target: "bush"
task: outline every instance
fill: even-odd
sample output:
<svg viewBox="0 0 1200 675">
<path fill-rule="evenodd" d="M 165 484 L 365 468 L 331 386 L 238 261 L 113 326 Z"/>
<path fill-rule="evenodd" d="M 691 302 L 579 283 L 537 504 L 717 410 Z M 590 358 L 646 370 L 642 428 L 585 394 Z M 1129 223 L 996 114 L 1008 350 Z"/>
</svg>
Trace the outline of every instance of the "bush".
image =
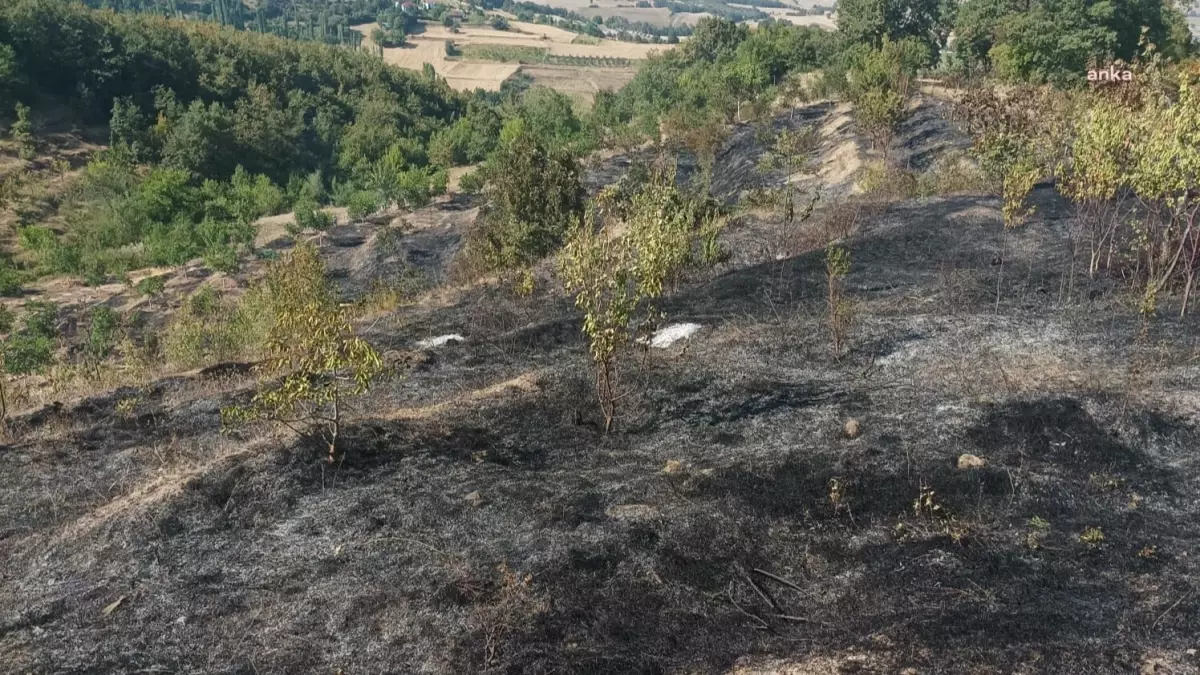
<svg viewBox="0 0 1200 675">
<path fill-rule="evenodd" d="M 485 179 L 483 174 L 478 168 L 465 173 L 460 177 L 459 184 L 459 190 L 464 193 L 469 194 L 475 194 L 481 192 L 485 184 Z"/>
<path fill-rule="evenodd" d="M 184 368 L 193 368 L 231 360 L 248 360 L 258 357 L 271 318 L 270 301 L 260 290 L 249 291 L 236 302 L 221 297 L 209 286 L 203 286 L 189 297 L 182 308 L 174 315 L 163 331 L 163 351 L 169 363 Z"/>
<path fill-rule="evenodd" d="M 165 288 L 166 279 L 165 275 L 159 275 L 142 279 L 135 286 L 136 290 L 143 295 L 152 298 L 162 294 Z"/>
<path fill-rule="evenodd" d="M 295 204 L 294 213 L 296 223 L 302 230 L 325 230 L 334 225 L 334 217 L 330 214 L 321 210 L 317 203 L 312 200 L 305 199 Z"/>
<path fill-rule="evenodd" d="M 595 388 L 598 403 L 605 421 L 604 432 L 610 432 L 617 413 L 617 402 L 630 393 L 624 382 L 623 357 L 638 338 L 646 339 L 662 316 L 653 303 L 665 292 L 668 283 L 692 261 L 694 244 L 700 238 L 702 255 L 716 257 L 706 240 L 720 229 L 717 214 L 703 201 L 687 197 L 675 187 L 673 173 L 659 173 L 627 201 L 620 200 L 616 190 L 604 191 L 575 225 L 560 258 L 560 271 L 565 289 L 575 296 L 575 306 L 584 312 L 583 331 L 587 335 L 595 372 Z M 623 224 L 625 232 L 616 231 Z"/>
<path fill-rule="evenodd" d="M 106 358 L 111 352 L 116 343 L 119 336 L 120 316 L 116 311 L 104 305 L 94 307 L 90 314 L 88 340 L 86 347 L 87 353 L 90 358 L 96 361 Z"/>
<path fill-rule="evenodd" d="M 347 209 L 347 215 L 352 220 L 360 220 L 376 212 L 379 208 L 381 201 L 377 192 L 373 190 L 358 190 L 350 194 L 349 198 L 344 205 Z"/>
<path fill-rule="evenodd" d="M 39 301 L 31 301 L 25 305 L 24 327 L 16 333 L 11 334 L 4 342 L 4 369 L 11 374 L 26 374 L 41 371 L 52 362 L 57 333 L 57 321 L 58 307 L 54 303 Z"/>
<path fill-rule="evenodd" d="M 490 269 L 513 270 L 525 267 L 558 248 L 569 225 L 582 213 L 584 192 L 580 182 L 578 165 L 571 156 L 561 151 L 549 151 L 541 141 L 517 124 L 484 168 L 487 202 L 478 226 L 470 235 L 469 247 Z"/>
<path fill-rule="evenodd" d="M 9 262 L 4 260 L 0 260 L 0 296 L 16 296 L 21 293 L 22 283 L 24 275 Z"/>
</svg>

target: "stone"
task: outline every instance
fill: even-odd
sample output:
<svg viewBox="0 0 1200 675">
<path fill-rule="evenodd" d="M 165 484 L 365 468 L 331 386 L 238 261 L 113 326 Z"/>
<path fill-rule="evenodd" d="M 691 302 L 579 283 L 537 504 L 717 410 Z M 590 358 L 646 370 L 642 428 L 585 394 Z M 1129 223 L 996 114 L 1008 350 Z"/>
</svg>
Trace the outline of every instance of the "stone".
<svg viewBox="0 0 1200 675">
<path fill-rule="evenodd" d="M 678 460 L 668 460 L 663 470 L 664 473 L 673 474 L 683 472 L 684 466 L 682 462 Z"/>
<path fill-rule="evenodd" d="M 478 507 L 482 506 L 484 502 L 484 499 L 479 491 L 474 491 L 465 496 L 465 500 L 473 506 Z"/>
<path fill-rule="evenodd" d="M 957 461 L 957 468 L 960 470 L 966 470 L 982 468 L 986 466 L 987 462 L 984 458 L 971 454 L 961 454 Z"/>
<path fill-rule="evenodd" d="M 844 430 L 846 438 L 853 440 L 859 437 L 861 434 L 860 426 L 857 420 L 851 419 L 845 423 Z"/>
</svg>

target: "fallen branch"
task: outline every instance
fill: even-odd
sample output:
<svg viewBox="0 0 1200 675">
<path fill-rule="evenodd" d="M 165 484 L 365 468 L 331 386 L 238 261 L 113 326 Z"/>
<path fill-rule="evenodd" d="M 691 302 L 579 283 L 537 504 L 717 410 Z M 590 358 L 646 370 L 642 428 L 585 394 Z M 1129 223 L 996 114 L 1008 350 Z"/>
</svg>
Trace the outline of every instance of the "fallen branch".
<svg viewBox="0 0 1200 675">
<path fill-rule="evenodd" d="M 741 607 L 733 598 L 731 590 L 732 585 L 727 590 L 727 597 L 732 606 L 742 614 L 757 622 L 759 629 L 771 630 L 770 625 L 763 619 L 757 615 L 751 613 Z"/>
<path fill-rule="evenodd" d="M 796 584 L 779 576 L 758 568 L 755 568 L 750 571 L 780 583 L 802 593 L 806 593 L 807 592 Z"/>
<path fill-rule="evenodd" d="M 810 623 L 828 627 L 832 626 L 829 623 L 804 617 L 794 616 L 779 614 L 774 615 L 774 617 L 784 620 L 801 623 Z"/>
</svg>

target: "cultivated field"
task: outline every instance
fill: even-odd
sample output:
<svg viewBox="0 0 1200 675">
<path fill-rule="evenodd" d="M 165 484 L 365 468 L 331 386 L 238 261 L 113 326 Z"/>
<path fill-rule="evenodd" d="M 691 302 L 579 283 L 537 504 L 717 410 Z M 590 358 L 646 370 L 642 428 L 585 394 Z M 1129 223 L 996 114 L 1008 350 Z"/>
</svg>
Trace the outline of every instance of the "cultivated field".
<svg viewBox="0 0 1200 675">
<path fill-rule="evenodd" d="M 796 9 L 784 8 L 755 7 L 748 5 L 729 3 L 730 7 L 745 9 L 757 9 L 767 14 L 778 21 L 784 21 L 800 26 L 815 26 L 829 30 L 836 30 L 836 20 L 822 15 L 795 15 L 794 12 L 801 8 L 807 9 L 810 5 L 798 3 L 795 4 Z M 758 21 L 747 21 L 747 25 L 757 25 Z"/>
<path fill-rule="evenodd" d="M 590 106 L 596 93 L 605 89 L 617 90 L 632 79 L 637 72 L 636 68 L 598 68 L 540 65 L 536 66 L 524 66 L 521 71 L 531 77 L 535 86 L 545 86 L 568 95 L 577 100 Z"/>
<path fill-rule="evenodd" d="M 589 18 L 598 16 L 606 18 L 619 17 L 632 21 L 640 21 L 659 26 L 695 25 L 706 13 L 684 13 L 672 14 L 669 9 L 652 7 L 644 8 L 635 7 L 633 2 L 613 0 L 545 0 L 539 4 L 571 10 Z"/>
<path fill-rule="evenodd" d="M 493 45 L 544 50 L 550 57 L 643 60 L 652 53 L 665 49 L 663 45 L 638 44 L 602 39 L 598 44 L 574 44 L 578 34 L 555 27 L 514 21 L 511 31 L 497 31 L 488 27 L 464 26 L 455 34 L 442 25 L 426 24 L 424 32 L 408 36 L 409 43 L 405 47 L 384 49 L 384 61 L 403 68 L 420 71 L 427 62 L 455 89 L 464 90 L 482 89 L 496 91 L 510 77 L 523 67 L 519 64 L 446 57 L 445 42 L 452 41 L 460 48 L 470 45 Z M 606 87 L 617 88 L 632 79 L 635 69 L 598 66 L 526 66 L 526 70 L 536 81 L 568 94 L 579 95 L 589 102 L 596 91 Z M 355 27 L 368 38 L 376 24 Z"/>
</svg>

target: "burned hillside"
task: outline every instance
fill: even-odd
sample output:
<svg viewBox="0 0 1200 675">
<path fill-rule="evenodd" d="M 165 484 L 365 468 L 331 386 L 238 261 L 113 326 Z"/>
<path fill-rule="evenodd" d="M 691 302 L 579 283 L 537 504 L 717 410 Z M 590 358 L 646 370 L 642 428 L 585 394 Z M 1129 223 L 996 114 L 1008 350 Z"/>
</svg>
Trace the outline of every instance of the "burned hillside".
<svg viewBox="0 0 1200 675">
<path fill-rule="evenodd" d="M 1165 311 L 1148 323 L 1114 283 L 1083 284 L 1068 298 L 1063 273 L 1073 209 L 1051 184 L 1034 189 L 1030 222 L 1006 232 L 999 198 L 971 192 L 885 200 L 856 192 L 847 159 L 869 155 L 847 108 L 819 102 L 777 119 L 772 129 L 817 129 L 810 165 L 796 180 L 805 190 L 837 173 L 848 177 L 783 237 L 777 212 L 757 207 L 738 211 L 720 237 L 726 254 L 715 266 L 683 275 L 662 298 L 667 324 L 697 324 L 691 336 L 649 351 L 614 433 L 601 434 L 588 348 L 578 312 L 544 263 L 530 295 L 516 294 L 504 278 L 456 284 L 452 265 L 476 208 L 468 200 L 446 200 L 393 221 L 336 226 L 318 243 L 341 292 L 354 297 L 384 275 L 410 279 L 415 300 L 363 322 L 362 331 L 398 368 L 363 401 L 345 432 L 345 458 L 329 466 L 320 442 L 266 425 L 221 432 L 221 408 L 250 398 L 257 380 L 239 369 L 188 373 L 44 407 L 13 419 L 16 435 L 0 451 L 9 470 L 0 489 L 0 659 L 11 672 L 84 673 L 958 673 L 962 672 L 1197 673 L 1200 626 L 1200 441 L 1196 318 Z M 907 166 L 924 171 L 967 144 L 936 101 L 925 101 L 894 141 Z M 713 167 L 714 192 L 734 204 L 766 177 L 754 168 L 764 150 L 750 124 L 735 128 Z M 851 262 L 844 286 L 854 317 L 845 354 L 830 353 L 826 311 L 828 232 L 840 232 Z M 611 183 L 628 163 L 618 156 L 595 173 Z"/>
</svg>

